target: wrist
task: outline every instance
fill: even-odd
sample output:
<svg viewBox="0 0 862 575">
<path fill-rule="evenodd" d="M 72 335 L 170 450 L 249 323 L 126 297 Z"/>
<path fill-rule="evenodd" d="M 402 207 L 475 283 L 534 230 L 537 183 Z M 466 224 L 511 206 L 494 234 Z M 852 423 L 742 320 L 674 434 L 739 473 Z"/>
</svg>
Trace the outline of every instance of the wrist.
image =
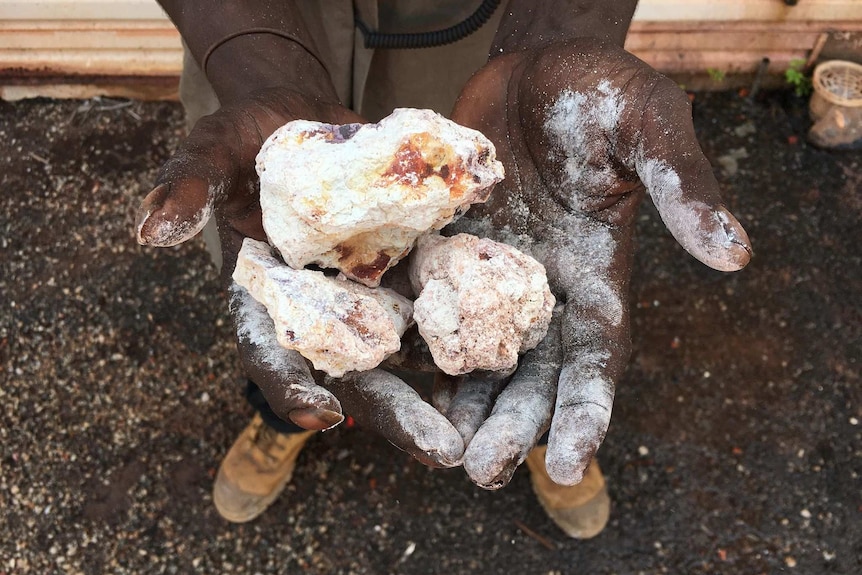
<svg viewBox="0 0 862 575">
<path fill-rule="evenodd" d="M 511 0 L 494 40 L 491 55 L 534 48 L 551 43 L 567 41 L 579 38 L 593 38 L 623 47 L 638 0 Z"/>
</svg>

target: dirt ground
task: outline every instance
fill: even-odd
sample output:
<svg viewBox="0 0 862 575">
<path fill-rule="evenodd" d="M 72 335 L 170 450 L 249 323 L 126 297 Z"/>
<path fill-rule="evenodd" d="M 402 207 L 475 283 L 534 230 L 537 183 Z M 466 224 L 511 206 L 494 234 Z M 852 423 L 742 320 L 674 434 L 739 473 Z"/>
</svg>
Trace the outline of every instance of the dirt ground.
<svg viewBox="0 0 862 575">
<path fill-rule="evenodd" d="M 862 160 L 859 153 L 818 151 L 803 141 L 808 122 L 804 102 L 786 93 L 765 94 L 753 104 L 734 93 L 696 94 L 694 109 L 699 135 L 732 208 L 751 235 L 757 256 L 746 270 L 730 275 L 706 269 L 676 245 L 650 205 L 642 210 L 632 296 L 634 350 L 630 368 L 618 391 L 611 428 L 599 456 L 614 504 L 611 522 L 600 536 L 588 542 L 567 541 L 536 505 L 525 469 L 501 492 L 485 492 L 470 483 L 461 469 L 431 471 L 362 429 L 342 427 L 314 438 L 300 457 L 294 482 L 265 516 L 244 526 L 220 520 L 211 503 L 211 483 L 221 457 L 251 414 L 241 395 L 226 303 L 200 241 L 172 249 L 141 248 L 133 241 L 132 224 L 135 209 L 182 132 L 179 105 L 98 100 L 0 103 L 0 180 L 0 526 L 0 575 L 66 573 L 295 573 L 780 574 L 862 573 L 862 393 L 860 386 Z"/>
</svg>

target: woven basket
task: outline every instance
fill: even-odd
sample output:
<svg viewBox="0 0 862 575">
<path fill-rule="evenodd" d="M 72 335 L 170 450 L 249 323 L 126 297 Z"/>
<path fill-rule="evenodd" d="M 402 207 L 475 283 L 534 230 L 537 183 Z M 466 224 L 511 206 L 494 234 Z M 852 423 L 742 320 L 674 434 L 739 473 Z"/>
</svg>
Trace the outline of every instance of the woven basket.
<svg viewBox="0 0 862 575">
<path fill-rule="evenodd" d="M 853 62 L 838 60 L 833 60 L 822 63 L 815 68 L 812 81 L 815 93 L 830 103 L 835 105 L 847 107 L 862 107 L 862 65 Z"/>
</svg>

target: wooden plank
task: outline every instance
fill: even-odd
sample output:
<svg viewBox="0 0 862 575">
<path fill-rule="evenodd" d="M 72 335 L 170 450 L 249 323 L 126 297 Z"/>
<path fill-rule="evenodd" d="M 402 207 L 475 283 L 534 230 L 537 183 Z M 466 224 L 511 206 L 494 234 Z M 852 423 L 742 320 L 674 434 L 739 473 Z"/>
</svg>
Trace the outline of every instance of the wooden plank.
<svg viewBox="0 0 862 575">
<path fill-rule="evenodd" d="M 39 97 L 67 99 L 87 99 L 97 97 L 110 97 L 146 100 L 178 100 L 178 78 L 149 77 L 137 76 L 124 83 L 117 82 L 115 78 L 88 79 L 71 84 L 55 79 L 36 84 L 0 84 L 0 99 L 10 101 Z"/>
<path fill-rule="evenodd" d="M 680 21 L 684 20 L 701 21 L 706 20 L 731 21 L 736 20 L 781 21 L 862 20 L 862 0 L 800 0 L 796 6 L 789 6 L 781 0 L 641 0 L 635 14 L 635 21 Z"/>
<path fill-rule="evenodd" d="M 73 19 L 0 19 L 0 32 L 13 31 L 43 30 L 56 31 L 74 31 L 85 32 L 97 30 L 154 30 L 173 31 L 174 34 L 179 35 L 172 23 L 166 18 L 136 19 L 93 19 L 89 20 Z"/>
<path fill-rule="evenodd" d="M 18 50 L 32 49 L 36 50 L 53 49 L 63 50 L 87 49 L 91 50 L 106 49 L 121 49 L 125 50 L 142 49 L 168 49 L 177 50 L 182 48 L 178 33 L 174 30 L 131 28 L 133 29 L 93 30 L 51 30 L 47 29 L 31 30 L 0 30 L 4 44 Z"/>
<path fill-rule="evenodd" d="M 106 76 L 151 76 L 178 75 L 182 68 L 182 50 L 67 50 L 59 51 L 55 49 L 41 50 L 8 50 L 0 50 L 0 76 L 21 75 L 91 75 L 96 74 Z"/>
<path fill-rule="evenodd" d="M 689 51 L 656 51 L 646 50 L 633 53 L 658 70 L 666 74 L 695 73 L 703 73 L 714 69 L 728 75 L 745 73 L 750 74 L 756 72 L 764 57 L 770 58 L 770 65 L 766 73 L 773 74 L 783 74 L 794 60 L 805 60 L 807 54 L 806 50 L 771 52 L 709 51 L 705 52 Z"/>
<path fill-rule="evenodd" d="M 625 46 L 628 50 L 634 52 L 648 50 L 687 50 L 703 52 L 710 51 L 738 51 L 742 52 L 791 50 L 814 45 L 820 33 L 816 32 L 787 33 L 743 32 L 728 31 L 720 32 L 704 32 L 700 31 L 669 33 L 642 33 L 634 31 L 628 35 Z"/>
<path fill-rule="evenodd" d="M 720 32 L 725 31 L 748 32 L 785 33 L 807 32 L 827 30 L 862 30 L 862 18 L 854 20 L 827 19 L 819 20 L 797 21 L 765 21 L 755 20 L 695 21 L 677 20 L 655 21 L 633 21 L 629 32 L 647 32 L 651 33 L 670 32 Z"/>
<path fill-rule="evenodd" d="M 688 50 L 707 51 L 711 50 L 770 51 L 790 49 L 810 48 L 816 43 L 821 34 L 832 30 L 851 31 L 862 30 L 862 20 L 856 22 L 848 21 L 797 22 L 793 23 L 771 22 L 716 22 L 694 23 L 689 22 L 639 23 L 633 24 L 626 41 L 626 48 L 633 51 L 642 50 Z"/>
<path fill-rule="evenodd" d="M 105 20 L 168 19 L 155 0 L 0 0 L 0 20 L 82 20 L 86 19 Z"/>
</svg>

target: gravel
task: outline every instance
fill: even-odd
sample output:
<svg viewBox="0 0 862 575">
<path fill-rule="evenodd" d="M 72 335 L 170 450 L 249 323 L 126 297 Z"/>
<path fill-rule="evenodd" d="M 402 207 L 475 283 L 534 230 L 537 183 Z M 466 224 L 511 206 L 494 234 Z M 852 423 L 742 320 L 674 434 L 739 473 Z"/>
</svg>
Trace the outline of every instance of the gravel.
<svg viewBox="0 0 862 575">
<path fill-rule="evenodd" d="M 172 249 L 141 248 L 133 240 L 132 223 L 137 205 L 183 133 L 179 105 L 105 100 L 0 102 L 0 176 L 3 192 L 0 225 L 0 575 L 32 573 L 572 573 L 609 574 L 862 573 L 862 388 L 859 383 L 862 181 L 859 154 L 820 151 L 805 144 L 806 103 L 786 93 L 766 94 L 753 105 L 733 93 L 696 94 L 694 105 L 698 133 L 733 210 L 749 231 L 757 256 L 745 271 L 729 275 L 708 270 L 677 247 L 650 205 L 643 207 L 632 292 L 634 351 L 630 369 L 620 385 L 611 427 L 599 456 L 614 502 L 611 523 L 597 539 L 569 542 L 544 515 L 531 492 L 526 468 L 501 492 L 486 492 L 472 485 L 461 470 L 429 470 L 362 429 L 344 426 L 313 438 L 300 457 L 292 485 L 263 517 L 246 525 L 231 525 L 221 520 L 211 504 L 211 483 L 221 457 L 251 416 L 238 387 L 243 379 L 235 356 L 226 303 L 200 240 Z"/>
</svg>

